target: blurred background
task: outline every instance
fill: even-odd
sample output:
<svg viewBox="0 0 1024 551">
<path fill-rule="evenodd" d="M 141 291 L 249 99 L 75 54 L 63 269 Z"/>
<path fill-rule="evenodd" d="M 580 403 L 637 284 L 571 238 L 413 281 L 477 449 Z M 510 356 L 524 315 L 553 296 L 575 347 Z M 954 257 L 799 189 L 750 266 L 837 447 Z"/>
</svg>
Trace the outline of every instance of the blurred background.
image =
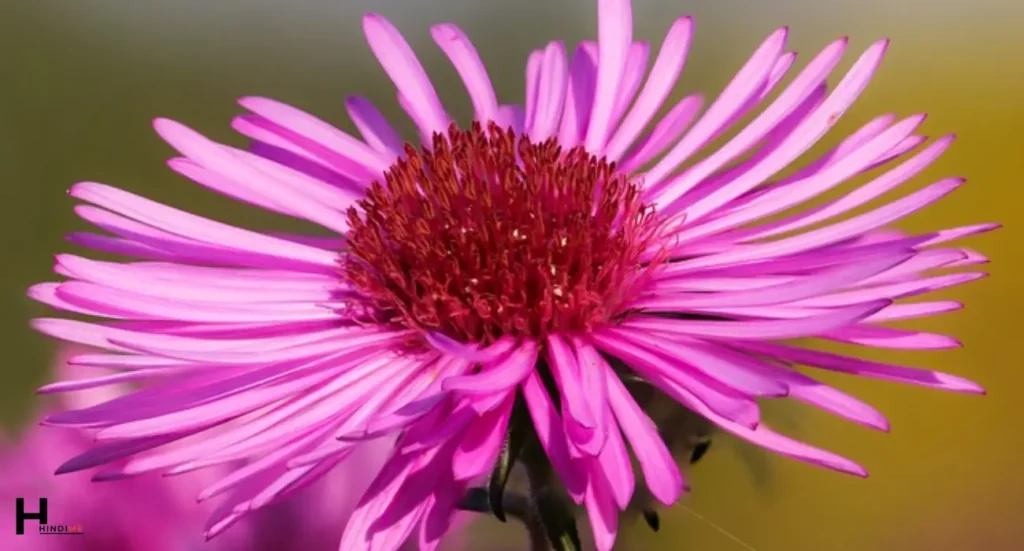
<svg viewBox="0 0 1024 551">
<path fill-rule="evenodd" d="M 1006 229 L 964 243 L 992 258 L 991 278 L 941 294 L 969 304 L 964 311 L 914 323 L 917 328 L 956 335 L 966 347 L 953 351 L 874 355 L 879 358 L 966 375 L 989 389 L 987 398 L 953 395 L 881 383 L 828 378 L 890 415 L 892 434 L 874 433 L 800 407 L 778 407 L 776 424 L 789 433 L 851 457 L 869 468 L 872 477 L 862 480 L 776 458 L 720 438 L 690 477 L 693 495 L 663 517 L 661 533 L 653 534 L 641 523 L 627 524 L 619 548 L 742 551 L 1024 549 L 1024 470 L 1020 469 L 1020 403 L 1016 394 L 1024 379 L 1015 346 L 1024 328 L 1017 317 L 1024 307 L 1017 250 L 1024 155 L 1024 34 L 1024 4 L 1006 0 L 634 0 L 635 37 L 658 45 L 672 19 L 687 12 L 697 18 L 696 38 L 676 97 L 695 92 L 717 93 L 765 36 L 780 25 L 791 25 L 791 46 L 806 60 L 836 36 L 852 36 L 848 65 L 857 51 L 882 36 L 894 39 L 886 61 L 865 94 L 826 139 L 827 146 L 878 114 L 929 112 L 925 134 L 958 133 L 955 147 L 915 182 L 922 185 L 955 174 L 971 182 L 950 198 L 904 222 L 903 228 L 919 231 L 986 221 L 1002 221 Z M 520 101 L 526 53 L 556 38 L 571 42 L 595 36 L 595 0 L 75 0 L 0 1 L 0 233 L 4 263 L 0 276 L 0 330 L 7 359 L 0 373 L 0 418 L 11 432 L 32 421 L 42 406 L 32 389 L 49 379 L 53 345 L 28 329 L 27 320 L 46 311 L 24 297 L 26 286 L 51 277 L 51 254 L 68 249 L 61 235 L 83 227 L 63 191 L 78 180 L 101 181 L 230 222 L 282 228 L 282 221 L 208 193 L 172 174 L 163 164 L 171 152 L 152 132 L 148 121 L 157 116 L 176 118 L 218 140 L 241 143 L 227 126 L 239 95 L 266 95 L 288 102 L 351 130 L 341 100 L 348 94 L 368 95 L 392 120 L 400 120 L 392 86 L 363 41 L 359 15 L 377 10 L 398 25 L 431 73 L 442 98 L 461 121 L 471 114 L 460 80 L 428 35 L 429 24 L 455 21 L 473 38 L 504 101 Z M 520 531 L 486 520 L 471 526 L 472 549 L 516 549 Z"/>
</svg>

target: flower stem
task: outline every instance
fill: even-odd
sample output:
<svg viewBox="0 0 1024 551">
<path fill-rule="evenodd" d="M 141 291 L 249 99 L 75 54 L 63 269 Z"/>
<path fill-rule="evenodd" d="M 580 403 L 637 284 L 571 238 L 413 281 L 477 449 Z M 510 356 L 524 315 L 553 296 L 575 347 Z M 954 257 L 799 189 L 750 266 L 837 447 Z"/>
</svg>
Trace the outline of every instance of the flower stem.
<svg viewBox="0 0 1024 551">
<path fill-rule="evenodd" d="M 531 512 L 534 518 L 538 519 L 541 527 L 536 534 L 531 531 L 531 543 L 536 537 L 547 536 L 547 541 L 555 551 L 579 551 L 581 546 L 574 516 L 567 501 L 557 489 L 558 479 L 554 474 L 550 462 L 537 441 L 532 446 L 528 446 L 524 453 L 523 463 L 525 467 L 529 485 Z M 532 547 L 536 549 L 546 549 L 546 547 Z"/>
<path fill-rule="evenodd" d="M 548 539 L 543 522 L 537 514 L 530 514 L 529 520 L 526 524 L 529 540 L 529 547 L 530 551 L 547 551 L 550 549 Z"/>
<path fill-rule="evenodd" d="M 542 520 L 528 497 L 522 494 L 513 492 L 504 492 L 503 497 L 503 507 L 506 514 L 522 522 L 528 531 L 531 551 L 549 551 L 548 540 Z M 487 489 L 483 488 L 471 488 L 467 492 L 460 503 L 458 509 L 486 514 L 492 513 Z"/>
</svg>

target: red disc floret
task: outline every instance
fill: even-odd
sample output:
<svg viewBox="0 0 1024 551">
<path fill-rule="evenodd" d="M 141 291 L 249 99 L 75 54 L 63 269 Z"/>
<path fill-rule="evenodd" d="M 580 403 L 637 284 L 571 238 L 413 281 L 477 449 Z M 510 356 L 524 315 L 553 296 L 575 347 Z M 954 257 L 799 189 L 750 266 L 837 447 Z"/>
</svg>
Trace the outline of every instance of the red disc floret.
<svg viewBox="0 0 1024 551">
<path fill-rule="evenodd" d="M 466 132 L 453 125 L 446 134 L 435 134 L 431 150 L 419 151 L 407 144 L 404 157 L 386 172 L 384 184 L 374 182 L 364 199 L 348 211 L 350 226 L 342 268 L 343 276 L 360 290 L 364 304 L 377 320 L 444 334 L 463 341 L 490 342 L 504 335 L 542 337 L 551 332 L 586 331 L 618 314 L 626 300 L 636 292 L 644 269 L 639 260 L 655 235 L 657 226 L 652 210 L 641 203 L 639 189 L 611 163 L 593 156 L 579 146 L 564 153 L 554 138 L 538 144 L 492 123 L 486 130 L 477 122 Z"/>
</svg>

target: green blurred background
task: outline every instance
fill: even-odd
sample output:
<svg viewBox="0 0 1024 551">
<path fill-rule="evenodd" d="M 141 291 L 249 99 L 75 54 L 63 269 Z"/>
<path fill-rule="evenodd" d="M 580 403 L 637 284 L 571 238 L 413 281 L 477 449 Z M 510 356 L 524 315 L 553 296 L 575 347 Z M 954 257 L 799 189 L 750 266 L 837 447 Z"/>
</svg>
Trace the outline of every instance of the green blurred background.
<svg viewBox="0 0 1024 551">
<path fill-rule="evenodd" d="M 697 16 L 697 30 L 691 57 L 678 93 L 717 92 L 763 37 L 778 26 L 791 25 L 791 46 L 806 60 L 831 39 L 849 33 L 855 51 L 886 35 L 895 41 L 873 84 L 826 141 L 830 144 L 877 114 L 929 112 L 926 134 L 959 133 L 957 144 L 917 184 L 952 175 L 968 176 L 970 183 L 948 199 L 902 224 L 917 231 L 985 221 L 1002 221 L 1006 229 L 965 243 L 991 257 L 992 278 L 941 294 L 968 303 L 967 310 L 916 323 L 914 327 L 956 335 L 966 346 L 954 351 L 873 355 L 968 376 L 990 389 L 987 397 L 956 396 L 876 382 L 828 377 L 889 414 L 892 434 L 876 434 L 803 408 L 781 407 L 776 421 L 785 431 L 861 461 L 873 474 L 865 481 L 766 455 L 732 442 L 718 442 L 690 478 L 695 491 L 684 505 L 758 551 L 1023 549 L 1024 472 L 1020 469 L 1019 388 L 1023 380 L 1016 351 L 1022 328 L 1016 316 L 1024 302 L 1015 272 L 1024 139 L 1024 69 L 1023 6 L 1009 0 L 693 0 L 635 0 L 636 37 L 658 44 L 672 18 L 687 13 Z M 519 100 L 525 55 L 553 38 L 571 41 L 594 36 L 594 0 L 246 0 L 75 0 L 4 1 L 0 3 L 0 225 L 5 262 L 0 277 L 0 321 L 7 359 L 0 373 L 0 416 L 9 427 L 28 421 L 38 405 L 32 389 L 49 378 L 45 367 L 53 345 L 28 330 L 26 320 L 45 311 L 23 297 L 27 285 L 50 277 L 51 254 L 68 248 L 61 235 L 81 227 L 63 191 L 77 180 L 102 181 L 232 222 L 279 228 L 281 221 L 197 189 L 162 166 L 171 153 L 149 129 L 150 118 L 175 117 L 215 138 L 240 143 L 227 126 L 237 96 L 256 94 L 282 99 L 350 129 L 341 101 L 345 94 L 366 94 L 397 120 L 393 89 L 363 43 L 359 15 L 371 9 L 385 14 L 401 28 L 431 72 L 440 94 L 460 121 L 471 113 L 459 80 L 428 34 L 428 24 L 449 21 L 460 23 L 475 40 L 505 101 Z M 678 506 L 654 536 L 643 525 L 628 525 L 621 549 L 741 550 L 746 548 Z M 476 525 L 482 548 L 515 548 L 520 532 L 488 522 Z"/>
</svg>

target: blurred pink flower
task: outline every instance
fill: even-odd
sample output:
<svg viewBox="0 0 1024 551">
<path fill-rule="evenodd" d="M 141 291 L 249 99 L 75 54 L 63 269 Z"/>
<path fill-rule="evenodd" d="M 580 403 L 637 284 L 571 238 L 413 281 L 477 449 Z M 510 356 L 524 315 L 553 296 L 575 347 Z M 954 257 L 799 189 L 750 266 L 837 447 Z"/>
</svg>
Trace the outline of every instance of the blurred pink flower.
<svg viewBox="0 0 1024 551">
<path fill-rule="evenodd" d="M 336 551 L 347 521 L 357 506 L 359 500 L 390 454 L 393 444 L 382 441 L 375 441 L 356 448 L 341 466 L 280 501 L 259 509 L 241 518 L 239 529 L 226 530 L 225 538 L 239 531 L 245 532 L 250 542 L 245 551 Z M 453 517 L 451 529 L 447 537 L 452 549 L 465 549 L 458 532 L 474 514 L 461 512 Z M 254 491 L 262 490 L 262 487 L 250 486 Z M 405 549 L 414 549 L 413 545 L 406 545 Z M 211 541 L 220 541 L 219 536 Z"/>
<path fill-rule="evenodd" d="M 67 431 L 36 424 L 16 438 L 6 437 L 0 446 L 0 516 L 13 523 L 17 498 L 24 498 L 26 512 L 39 511 L 39 498 L 48 498 L 48 525 L 80 525 L 84 536 L 39 535 L 36 521 L 27 520 L 23 536 L 15 534 L 13 528 L 0 531 L 0 549 L 7 551 L 58 551 L 83 549 L 101 551 L 193 551 L 203 545 L 202 524 L 210 512 L 210 506 L 196 505 L 194 496 L 212 473 L 198 472 L 183 476 L 173 484 L 156 474 L 98 484 L 92 483 L 93 473 L 80 472 L 58 477 L 53 473 L 68 456 L 83 453 L 95 444 L 91 434 L 86 430 Z M 86 407 L 115 397 L 126 390 L 117 385 L 64 394 L 64 407 Z M 82 347 L 65 347 L 59 352 L 55 360 L 55 374 L 65 380 L 97 375 L 94 369 L 67 366 L 67 358 L 82 351 Z M 202 549 L 209 551 L 223 551 L 242 548 L 243 533 L 239 532 Z"/>
<path fill-rule="evenodd" d="M 243 520 L 253 540 L 252 551 L 336 551 L 346 522 L 356 506 L 360 498 L 390 453 L 391 445 L 382 445 L 382 441 L 376 441 L 355 449 L 343 465 L 282 501 L 260 509 Z M 228 536 L 235 531 L 229 529 Z"/>
<path fill-rule="evenodd" d="M 246 519 L 242 526 L 213 541 L 204 542 L 203 526 L 216 507 L 211 503 L 196 503 L 195 496 L 202 488 L 226 473 L 220 466 L 167 478 L 152 473 L 94 484 L 95 473 L 86 471 L 57 476 L 53 473 L 68 457 L 86 452 L 95 442 L 88 430 L 63 430 L 35 424 L 18 437 L 0 440 L 0 517 L 14 521 L 17 497 L 24 498 L 26 512 L 38 512 L 40 498 L 48 498 L 48 525 L 81 525 L 84 537 L 39 535 L 36 521 L 27 520 L 24 535 L 16 535 L 13 529 L 0 530 L 0 551 L 61 551 L 70 550 L 124 551 L 335 551 L 346 520 L 390 451 L 390 444 L 383 441 L 359 447 L 345 465 L 310 486 Z M 63 394 L 63 407 L 84 408 L 114 398 L 128 391 L 123 386 L 113 385 Z M 64 381 L 98 376 L 95 368 L 68 366 L 67 359 L 90 350 L 70 345 L 61 349 L 54 360 L 54 374 Z"/>
</svg>

